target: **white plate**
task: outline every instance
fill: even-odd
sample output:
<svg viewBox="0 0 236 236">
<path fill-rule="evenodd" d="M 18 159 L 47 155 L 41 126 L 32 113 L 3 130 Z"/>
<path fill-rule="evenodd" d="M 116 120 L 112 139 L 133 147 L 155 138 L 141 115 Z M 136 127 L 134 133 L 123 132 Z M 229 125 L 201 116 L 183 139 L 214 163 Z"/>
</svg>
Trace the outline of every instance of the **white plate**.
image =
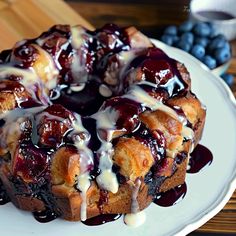
<svg viewBox="0 0 236 236">
<path fill-rule="evenodd" d="M 233 192 L 236 186 L 236 104 L 233 95 L 223 81 L 219 78 L 210 73 L 206 66 L 188 54 L 178 49 L 169 47 L 160 42 L 153 40 L 156 45 L 164 49 L 168 55 L 184 63 L 190 72 L 192 80 L 193 90 L 207 107 L 207 117 L 203 137 L 201 143 L 208 147 L 212 152 L 214 156 L 213 163 L 201 172 L 197 174 L 188 174 L 186 179 L 188 190 L 184 200 L 174 206 L 167 208 L 157 206 L 153 204 L 145 210 L 147 217 L 146 223 L 142 226 L 138 228 L 131 228 L 125 225 L 122 218 L 117 221 L 103 225 L 91 227 L 75 222 L 68 222 L 60 219 L 44 224 L 38 223 L 29 212 L 24 212 L 17 209 L 10 203 L 0 207 L 0 229 L 1 235 L 8 236 L 20 235 L 25 236 L 33 235 L 38 236 L 66 236 L 90 236 L 94 235 L 99 236 L 144 236 L 185 235 L 201 226 L 208 220 L 220 211 L 229 199 Z"/>
</svg>

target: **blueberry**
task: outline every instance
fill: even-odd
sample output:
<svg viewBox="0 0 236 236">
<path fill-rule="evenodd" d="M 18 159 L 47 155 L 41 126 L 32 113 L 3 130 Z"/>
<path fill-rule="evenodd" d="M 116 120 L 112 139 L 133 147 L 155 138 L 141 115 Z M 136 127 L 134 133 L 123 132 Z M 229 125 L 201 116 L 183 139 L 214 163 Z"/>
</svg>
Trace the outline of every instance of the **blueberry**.
<svg viewBox="0 0 236 236">
<path fill-rule="evenodd" d="M 216 60 L 212 57 L 208 55 L 205 55 L 202 60 L 202 62 L 206 65 L 211 69 L 214 69 L 216 66 Z"/>
<path fill-rule="evenodd" d="M 169 26 L 164 30 L 164 34 L 173 35 L 177 35 L 177 27 L 175 26 Z"/>
<path fill-rule="evenodd" d="M 228 74 L 226 73 L 221 76 L 226 83 L 230 86 L 232 86 L 234 81 L 234 76 L 232 74 Z"/>
<path fill-rule="evenodd" d="M 211 34 L 211 30 L 210 26 L 206 23 L 198 23 L 194 26 L 193 31 L 194 33 L 199 36 L 209 36 Z"/>
<path fill-rule="evenodd" d="M 229 43 L 229 42 L 226 41 L 224 46 L 227 50 L 231 51 L 231 47 Z"/>
<path fill-rule="evenodd" d="M 204 47 L 206 47 L 209 41 L 208 38 L 204 37 L 196 37 L 194 41 L 196 44 L 199 44 L 203 46 Z"/>
<path fill-rule="evenodd" d="M 176 45 L 177 47 L 187 52 L 189 52 L 191 48 L 191 44 L 189 44 L 189 43 L 182 40 L 181 40 L 177 42 Z"/>
<path fill-rule="evenodd" d="M 217 38 L 215 38 L 210 42 L 208 47 L 210 51 L 211 50 L 212 51 L 219 48 L 223 48 L 224 47 L 226 43 L 225 39 L 216 37 Z"/>
<path fill-rule="evenodd" d="M 189 21 L 186 21 L 182 23 L 179 27 L 179 31 L 182 32 L 187 32 L 192 30 L 193 26 L 193 22 Z"/>
<path fill-rule="evenodd" d="M 174 43 L 178 41 L 179 39 L 180 38 L 176 35 L 171 36 L 173 37 L 173 41 Z"/>
<path fill-rule="evenodd" d="M 216 61 L 217 59 L 218 64 L 222 64 L 226 62 L 231 58 L 231 54 L 227 47 L 222 47 L 224 48 L 220 48 L 216 49 L 214 54 Z"/>
<path fill-rule="evenodd" d="M 182 34 L 180 38 L 181 38 L 181 41 L 183 41 L 192 45 L 193 44 L 194 36 L 191 32 L 186 32 Z"/>
<path fill-rule="evenodd" d="M 173 37 L 170 35 L 162 35 L 161 40 L 162 42 L 166 43 L 166 44 L 171 46 L 173 43 Z"/>
<path fill-rule="evenodd" d="M 217 29 L 216 25 L 214 25 L 210 23 L 208 23 L 211 29 L 211 34 L 210 32 L 209 38 L 213 38 L 216 37 L 217 33 Z"/>
<path fill-rule="evenodd" d="M 201 45 L 197 44 L 193 46 L 191 50 L 191 54 L 195 57 L 199 59 L 202 59 L 205 54 L 205 48 Z"/>
</svg>

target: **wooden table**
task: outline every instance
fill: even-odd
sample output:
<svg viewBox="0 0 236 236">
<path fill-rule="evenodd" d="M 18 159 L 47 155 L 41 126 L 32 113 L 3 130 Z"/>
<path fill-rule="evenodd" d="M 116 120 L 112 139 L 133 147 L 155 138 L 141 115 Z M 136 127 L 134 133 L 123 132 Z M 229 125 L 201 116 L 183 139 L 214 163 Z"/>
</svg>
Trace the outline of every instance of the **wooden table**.
<svg viewBox="0 0 236 236">
<path fill-rule="evenodd" d="M 129 25 L 134 25 L 151 37 L 158 38 L 161 32 L 166 25 L 173 24 L 179 24 L 188 18 L 189 10 L 189 0 L 125 0 L 127 1 L 115 0 L 111 1 L 105 0 L 87 0 L 82 1 L 68 0 L 67 2 L 75 11 L 70 8 L 60 0 L 0 0 L 0 23 L 1 31 L 0 50 L 12 47 L 15 41 L 25 38 L 34 37 L 54 24 L 69 24 L 74 25 L 78 23 L 82 24 L 87 27 L 92 28 L 92 26 L 99 27 L 108 22 L 113 22 L 122 26 Z M 204 235 L 209 232 L 219 235 L 226 232 L 236 234 L 236 191 L 231 199 L 221 212 L 195 232 L 189 235 Z M 233 56 L 230 67 L 228 71 L 236 76 L 236 40 L 231 43 L 233 51 Z M 235 82 L 232 87 L 232 90 L 236 96 L 236 77 Z"/>
</svg>

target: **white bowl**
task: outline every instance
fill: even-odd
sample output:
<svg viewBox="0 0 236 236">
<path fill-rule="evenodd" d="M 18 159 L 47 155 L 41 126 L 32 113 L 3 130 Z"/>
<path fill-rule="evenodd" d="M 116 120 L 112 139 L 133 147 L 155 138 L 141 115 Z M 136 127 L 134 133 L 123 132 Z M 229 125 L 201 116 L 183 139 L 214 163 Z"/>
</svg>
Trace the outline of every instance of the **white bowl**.
<svg viewBox="0 0 236 236">
<path fill-rule="evenodd" d="M 216 29 L 216 33 L 224 34 L 227 39 L 231 40 L 236 38 L 236 1 L 234 0 L 204 0 L 192 0 L 190 4 L 190 10 L 191 16 L 194 20 L 206 22 L 211 22 L 215 28 Z M 233 19 L 221 20 L 215 20 L 205 17 L 198 13 L 202 11 L 216 11 L 226 13 L 233 16 L 235 17 Z"/>
</svg>

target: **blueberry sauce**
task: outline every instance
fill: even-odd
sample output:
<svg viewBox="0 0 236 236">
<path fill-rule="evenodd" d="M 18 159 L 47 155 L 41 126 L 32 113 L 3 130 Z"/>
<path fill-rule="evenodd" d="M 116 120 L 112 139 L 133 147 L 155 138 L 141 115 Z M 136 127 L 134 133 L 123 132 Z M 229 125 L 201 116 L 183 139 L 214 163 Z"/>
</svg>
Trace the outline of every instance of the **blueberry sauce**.
<svg viewBox="0 0 236 236">
<path fill-rule="evenodd" d="M 111 222 L 118 220 L 121 216 L 121 214 L 102 214 L 104 215 L 100 215 L 86 220 L 87 221 L 82 221 L 83 224 L 90 226 L 94 226 L 101 225 L 106 223 Z"/>
<path fill-rule="evenodd" d="M 161 49 L 157 48 L 148 48 L 145 52 L 138 56 L 131 62 L 126 70 L 126 75 L 124 79 L 124 87 L 130 86 L 130 76 L 127 75 L 132 74 L 135 68 L 140 68 L 141 72 L 140 74 L 141 78 L 137 78 L 141 81 L 144 80 L 158 85 L 158 90 L 162 89 L 166 91 L 169 97 L 171 97 L 185 93 L 189 89 L 187 84 L 183 79 L 177 67 L 177 62 L 173 59 L 168 57 Z"/>
<path fill-rule="evenodd" d="M 160 206 L 167 207 L 172 206 L 176 204 L 180 201 L 185 197 L 187 191 L 187 187 L 186 183 L 183 184 L 178 186 L 174 188 L 163 193 L 160 193 L 155 196 L 154 203 Z"/>
<path fill-rule="evenodd" d="M 3 205 L 9 202 L 10 202 L 10 200 L 8 196 L 1 180 L 0 178 L 0 205 Z"/>
<path fill-rule="evenodd" d="M 208 166 L 212 163 L 213 159 L 213 156 L 210 150 L 204 146 L 200 144 L 198 144 L 195 148 L 193 152 L 191 153 L 189 161 L 189 169 L 187 169 L 187 173 L 196 173 L 200 171 L 207 166 Z"/>
<path fill-rule="evenodd" d="M 47 223 L 51 221 L 52 221 L 58 217 L 57 214 L 49 209 L 46 209 L 46 210 L 38 212 L 33 212 L 33 215 L 36 220 L 41 223 Z"/>
<path fill-rule="evenodd" d="M 141 123 L 138 129 L 137 129 L 130 135 L 133 137 L 138 140 L 145 145 L 150 148 L 152 154 L 156 162 L 163 158 L 165 156 L 165 152 L 166 142 L 165 138 L 163 134 L 160 130 L 155 130 L 151 131 L 142 123 Z"/>
<path fill-rule="evenodd" d="M 221 11 L 217 11 L 211 10 L 209 11 L 205 10 L 203 11 L 199 11 L 195 13 L 210 20 L 228 20 L 235 19 L 235 15 L 234 17 L 232 14 L 225 12 Z"/>
</svg>

